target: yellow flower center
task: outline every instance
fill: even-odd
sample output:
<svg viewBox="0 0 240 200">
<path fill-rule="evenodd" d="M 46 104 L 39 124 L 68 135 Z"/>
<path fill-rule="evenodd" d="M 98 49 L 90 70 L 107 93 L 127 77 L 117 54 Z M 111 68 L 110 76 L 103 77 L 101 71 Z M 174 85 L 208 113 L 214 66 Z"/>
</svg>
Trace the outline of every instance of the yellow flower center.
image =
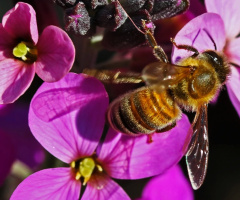
<svg viewBox="0 0 240 200">
<path fill-rule="evenodd" d="M 32 63 L 36 61 L 37 59 L 37 53 L 38 53 L 36 48 L 33 44 L 26 42 L 20 42 L 17 46 L 13 48 L 13 55 L 17 58 L 21 59 L 23 61 Z"/>
<path fill-rule="evenodd" d="M 71 162 L 70 167 L 74 170 L 75 174 L 75 178 L 76 180 L 80 180 L 81 177 L 83 181 L 83 185 L 86 185 L 87 181 L 88 182 L 92 175 L 95 170 L 97 170 L 99 172 L 103 172 L 103 168 L 98 164 L 97 164 L 93 158 L 89 157 L 76 161 Z"/>
</svg>

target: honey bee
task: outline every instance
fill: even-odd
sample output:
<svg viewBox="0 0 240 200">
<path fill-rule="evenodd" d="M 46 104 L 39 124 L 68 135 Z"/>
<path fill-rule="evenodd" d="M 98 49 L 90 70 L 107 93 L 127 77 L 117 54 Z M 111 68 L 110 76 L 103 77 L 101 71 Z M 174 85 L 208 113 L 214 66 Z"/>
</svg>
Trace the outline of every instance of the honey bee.
<svg viewBox="0 0 240 200">
<path fill-rule="evenodd" d="M 207 50 L 201 53 L 192 46 L 184 45 L 177 45 L 173 38 L 171 41 L 176 48 L 193 52 L 192 56 L 182 59 L 176 64 L 171 64 L 161 46 L 157 45 L 156 41 L 150 30 L 145 26 L 145 35 L 149 44 L 153 49 L 153 53 L 159 61 L 151 63 L 144 68 L 141 74 L 116 72 L 105 70 L 101 71 L 95 70 L 85 70 L 84 72 L 99 79 L 104 82 L 109 83 L 136 83 L 143 82 L 147 85 L 123 95 L 113 101 L 110 105 L 107 114 L 108 121 L 111 127 L 117 131 L 131 135 L 150 134 L 167 130 L 172 128 L 176 122 L 181 118 L 182 109 L 189 111 L 196 112 L 191 128 L 188 133 L 189 139 L 187 144 L 186 159 L 188 172 L 193 189 L 198 189 L 202 184 L 206 175 L 209 151 L 207 109 L 208 103 L 214 98 L 225 83 L 230 72 L 230 68 L 224 55 L 215 50 Z"/>
</svg>

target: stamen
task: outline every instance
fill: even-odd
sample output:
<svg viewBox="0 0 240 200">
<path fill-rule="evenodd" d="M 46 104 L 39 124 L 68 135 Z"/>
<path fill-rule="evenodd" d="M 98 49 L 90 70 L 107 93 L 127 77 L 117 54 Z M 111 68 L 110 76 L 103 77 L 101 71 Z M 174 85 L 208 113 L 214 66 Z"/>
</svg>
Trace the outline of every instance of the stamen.
<svg viewBox="0 0 240 200">
<path fill-rule="evenodd" d="M 96 166 L 98 170 L 98 171 L 102 172 L 103 170 L 103 168 L 99 165 L 97 164 Z"/>
<path fill-rule="evenodd" d="M 99 173 L 103 172 L 103 168 L 98 164 L 96 162 L 93 157 L 87 157 L 78 160 L 72 161 L 70 164 L 70 166 L 75 177 L 73 177 L 77 180 L 81 180 L 83 185 L 84 187 L 90 179 L 93 173 Z"/>
<path fill-rule="evenodd" d="M 82 177 L 81 176 L 80 172 L 77 172 L 75 176 L 75 179 L 78 180 Z"/>
<path fill-rule="evenodd" d="M 87 182 L 90 178 L 95 167 L 95 163 L 93 159 L 91 158 L 85 158 L 84 160 L 80 162 L 79 169 L 80 174 L 84 177 L 84 180 L 83 185 L 86 185 Z"/>
<path fill-rule="evenodd" d="M 24 58 L 29 50 L 30 49 L 26 46 L 27 45 L 22 42 L 18 44 L 13 50 L 13 55 L 19 58 L 22 58 L 24 61 L 23 57 Z"/>
<path fill-rule="evenodd" d="M 35 46 L 33 44 L 25 42 L 20 42 L 17 46 L 13 48 L 13 55 L 17 58 L 19 58 L 24 61 L 34 63 L 32 62 L 36 61 L 37 57 L 37 50 Z"/>
<path fill-rule="evenodd" d="M 75 168 L 76 164 L 75 160 L 74 162 L 73 160 L 70 165 L 71 168 Z"/>
</svg>

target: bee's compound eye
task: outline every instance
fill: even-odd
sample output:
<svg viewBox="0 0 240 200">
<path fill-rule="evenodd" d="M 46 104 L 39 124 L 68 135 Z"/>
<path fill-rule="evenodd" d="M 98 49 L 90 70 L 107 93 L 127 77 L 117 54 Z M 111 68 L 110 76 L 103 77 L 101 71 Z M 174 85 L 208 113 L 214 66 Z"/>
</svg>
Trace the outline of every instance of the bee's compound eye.
<svg viewBox="0 0 240 200">
<path fill-rule="evenodd" d="M 194 98 L 201 98 L 207 95 L 211 92 L 215 85 L 216 80 L 213 74 L 209 71 L 205 71 L 198 75 L 193 77 L 192 81 L 189 82 L 189 92 L 193 99 Z"/>
<path fill-rule="evenodd" d="M 227 77 L 230 73 L 230 69 L 228 65 L 228 63 L 224 55 L 219 54 L 221 53 L 216 53 L 215 51 L 208 50 L 210 51 L 205 51 L 203 54 L 208 57 L 208 61 L 215 70 L 215 71 L 217 74 L 218 78 L 221 83 L 224 83 L 226 81 Z"/>
<path fill-rule="evenodd" d="M 220 56 L 214 51 L 205 51 L 204 54 L 208 55 L 208 57 L 212 60 L 210 61 L 217 65 L 223 65 L 223 58 Z"/>
</svg>

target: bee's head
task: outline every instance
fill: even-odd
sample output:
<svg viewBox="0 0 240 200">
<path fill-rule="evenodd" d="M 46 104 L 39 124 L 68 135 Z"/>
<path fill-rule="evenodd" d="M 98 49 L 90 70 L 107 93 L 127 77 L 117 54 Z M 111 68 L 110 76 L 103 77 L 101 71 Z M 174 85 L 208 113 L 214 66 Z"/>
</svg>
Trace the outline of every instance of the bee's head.
<svg viewBox="0 0 240 200">
<path fill-rule="evenodd" d="M 223 84 L 226 80 L 230 73 L 230 69 L 229 67 L 226 59 L 225 56 L 218 52 L 212 50 L 208 50 L 202 53 L 208 58 L 211 65 L 212 65 L 216 72 L 218 76 L 220 82 Z"/>
</svg>

